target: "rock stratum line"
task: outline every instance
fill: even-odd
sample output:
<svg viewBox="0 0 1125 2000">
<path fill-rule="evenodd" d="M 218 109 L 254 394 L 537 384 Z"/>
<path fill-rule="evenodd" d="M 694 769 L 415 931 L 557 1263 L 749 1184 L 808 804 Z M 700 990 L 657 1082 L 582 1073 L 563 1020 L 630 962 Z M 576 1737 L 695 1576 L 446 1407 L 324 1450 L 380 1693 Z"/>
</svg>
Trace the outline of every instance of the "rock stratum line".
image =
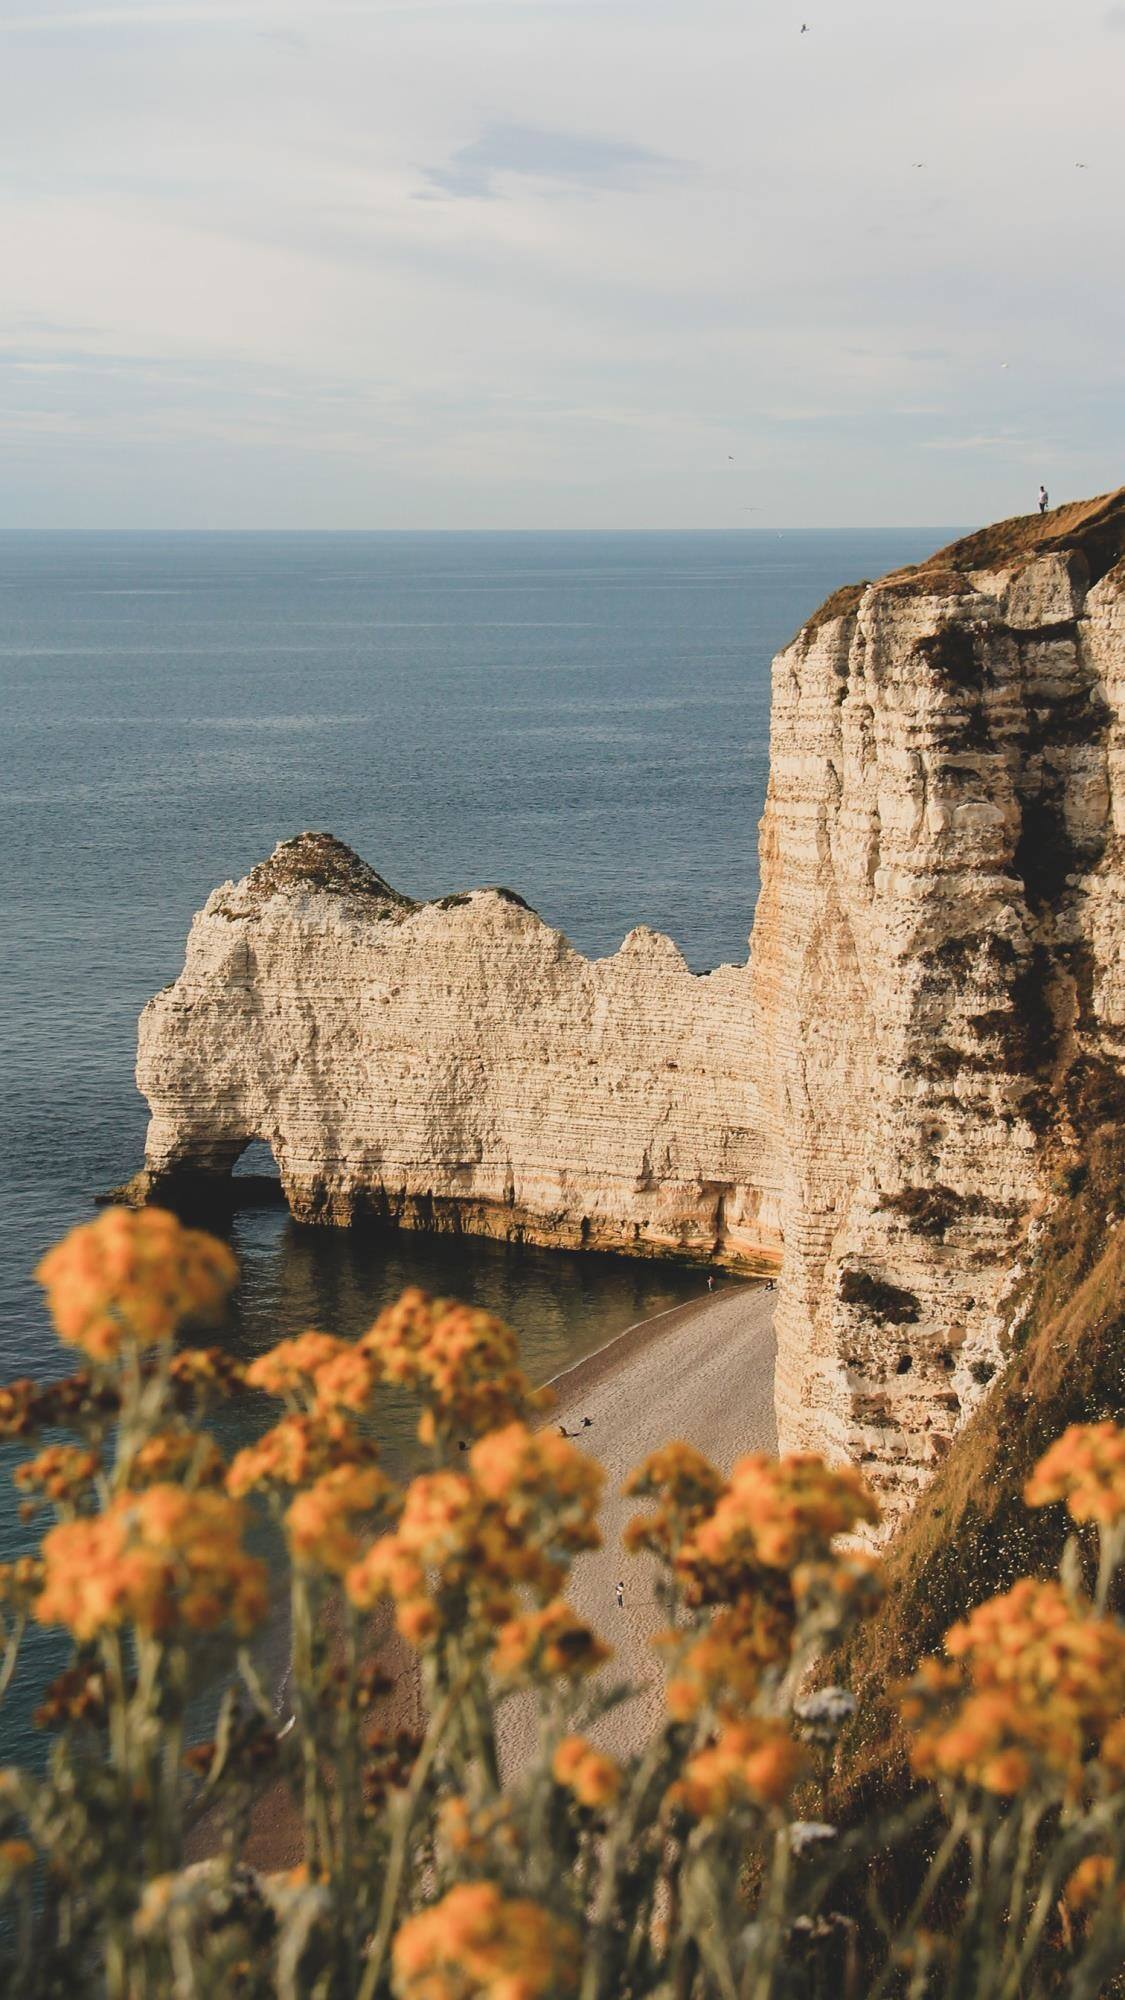
<svg viewBox="0 0 1125 2000">
<path fill-rule="evenodd" d="M 509 890 L 487 889 L 416 905 L 328 834 L 304 833 L 211 897 L 192 925 L 183 972 L 141 1014 L 137 1080 L 153 1112 L 135 1198 L 172 1198 L 220 1189 L 251 1139 L 271 1145 L 292 1214 L 306 1222 L 378 1221 L 573 1247 L 695 1258 L 751 1271 L 780 1265 L 776 1394 L 780 1442 L 861 1461 L 895 1510 L 913 1497 L 1004 1356 L 1012 1286 L 1051 1173 L 1125 1055 L 1125 490 L 1082 505 L 997 525 L 908 570 L 836 593 L 773 663 L 770 782 L 760 836 L 762 886 L 746 963 L 694 976 L 668 938 L 637 928 L 611 957 L 588 961 Z"/>
</svg>

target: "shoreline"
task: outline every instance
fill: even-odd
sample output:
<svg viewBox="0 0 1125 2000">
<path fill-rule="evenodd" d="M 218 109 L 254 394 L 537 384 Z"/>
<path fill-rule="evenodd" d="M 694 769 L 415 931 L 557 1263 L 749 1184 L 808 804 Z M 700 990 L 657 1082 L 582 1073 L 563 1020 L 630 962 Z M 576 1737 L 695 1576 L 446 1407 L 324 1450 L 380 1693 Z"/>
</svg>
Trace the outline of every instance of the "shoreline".
<svg viewBox="0 0 1125 2000">
<path fill-rule="evenodd" d="M 728 1299 L 748 1291 L 765 1292 L 768 1281 L 764 1276 L 754 1275 L 725 1283 L 698 1299 L 685 1301 L 635 1322 L 622 1330 L 608 1341 L 546 1381 L 542 1386 L 552 1390 L 560 1407 L 566 1398 L 583 1390 L 590 1392 L 618 1373 L 622 1366 L 639 1357 L 668 1334 L 706 1313 L 722 1299 Z"/>
</svg>

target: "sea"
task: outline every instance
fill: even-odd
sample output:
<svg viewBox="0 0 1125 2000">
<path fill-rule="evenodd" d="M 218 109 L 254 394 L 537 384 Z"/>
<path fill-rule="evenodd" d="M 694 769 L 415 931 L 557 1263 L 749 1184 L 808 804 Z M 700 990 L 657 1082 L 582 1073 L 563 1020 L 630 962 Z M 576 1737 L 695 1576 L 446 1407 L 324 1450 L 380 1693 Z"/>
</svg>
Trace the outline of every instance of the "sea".
<svg viewBox="0 0 1125 2000">
<path fill-rule="evenodd" d="M 40 1253 L 142 1163 L 146 1111 L 133 1077 L 137 1013 L 177 973 L 191 916 L 220 881 L 239 878 L 281 839 L 307 828 L 331 830 L 411 898 L 430 898 L 486 883 L 513 887 L 586 954 L 610 954 L 637 922 L 668 932 L 697 971 L 744 959 L 758 885 L 757 832 L 767 784 L 770 659 L 832 589 L 926 556 L 952 529 L 849 532 L 607 533 L 0 533 L 0 1378 L 67 1373 L 30 1273 Z M 435 1238 L 303 1229 L 272 1206 L 238 1213 L 230 1230 L 243 1281 L 222 1339 L 244 1357 L 307 1325 L 353 1335 L 408 1282 L 473 1299 L 518 1326 L 529 1372 L 544 1381 L 635 1322 L 700 1294 L 702 1274 L 688 1267 Z M 0 1716 L 0 1756 L 38 1756 L 32 1691 L 58 1655 L 55 1636 L 33 1630 Z M 0 1450 L 0 1560 L 32 1546 L 7 1475 L 19 1452 Z M 397 1408 L 385 1417 L 384 1453 L 393 1469 L 410 1458 L 406 1416 Z M 247 1418 L 229 1411 L 222 1421 L 233 1444 Z M 253 1148 L 242 1169 L 272 1170 Z"/>
</svg>

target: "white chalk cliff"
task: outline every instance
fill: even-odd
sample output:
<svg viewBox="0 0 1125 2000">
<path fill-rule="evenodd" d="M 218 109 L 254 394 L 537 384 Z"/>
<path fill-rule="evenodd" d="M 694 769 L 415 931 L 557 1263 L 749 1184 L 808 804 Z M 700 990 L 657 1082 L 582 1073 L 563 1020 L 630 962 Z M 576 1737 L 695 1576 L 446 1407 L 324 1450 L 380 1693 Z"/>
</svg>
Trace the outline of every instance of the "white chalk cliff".
<svg viewBox="0 0 1125 2000">
<path fill-rule="evenodd" d="M 152 1111 L 140 1195 L 219 1186 L 250 1139 L 269 1141 L 294 1216 L 344 1224 L 363 1217 L 569 1246 L 713 1259 L 748 1270 L 780 1265 L 777 1396 L 781 1440 L 861 1460 L 895 1507 L 916 1492 L 1003 1356 L 1006 1292 L 1047 1181 L 1125 1050 L 1125 493 L 986 530 L 911 570 L 836 594 L 774 663 L 770 783 L 761 833 L 762 887 L 747 964 L 694 976 L 671 941 L 641 928 L 607 959 L 589 962 L 507 890 L 486 890 L 415 905 L 327 834 L 302 834 L 211 899 L 192 925 L 183 973 L 141 1015 L 137 1076 Z"/>
</svg>

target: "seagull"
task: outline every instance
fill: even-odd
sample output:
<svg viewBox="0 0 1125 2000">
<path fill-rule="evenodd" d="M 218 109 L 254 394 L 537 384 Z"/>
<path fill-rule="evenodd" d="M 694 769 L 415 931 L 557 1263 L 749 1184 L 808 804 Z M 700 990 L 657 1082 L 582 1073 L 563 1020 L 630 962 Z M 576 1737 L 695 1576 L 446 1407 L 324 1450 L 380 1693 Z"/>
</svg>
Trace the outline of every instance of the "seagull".
<svg viewBox="0 0 1125 2000">
<path fill-rule="evenodd" d="M 802 23 L 800 31 L 801 35 L 807 34 L 809 31 L 807 23 Z"/>
<path fill-rule="evenodd" d="M 924 168 L 926 163 L 922 161 L 914 161 L 912 164 L 915 169 L 919 169 Z"/>
<path fill-rule="evenodd" d="M 1086 170 L 1088 163 L 1084 162 L 1075 162 L 1075 166 L 1077 169 Z"/>
<path fill-rule="evenodd" d="M 1010 365 L 1007 361 L 1000 364 L 1002 369 L 1005 370 L 1009 369 Z"/>
</svg>

